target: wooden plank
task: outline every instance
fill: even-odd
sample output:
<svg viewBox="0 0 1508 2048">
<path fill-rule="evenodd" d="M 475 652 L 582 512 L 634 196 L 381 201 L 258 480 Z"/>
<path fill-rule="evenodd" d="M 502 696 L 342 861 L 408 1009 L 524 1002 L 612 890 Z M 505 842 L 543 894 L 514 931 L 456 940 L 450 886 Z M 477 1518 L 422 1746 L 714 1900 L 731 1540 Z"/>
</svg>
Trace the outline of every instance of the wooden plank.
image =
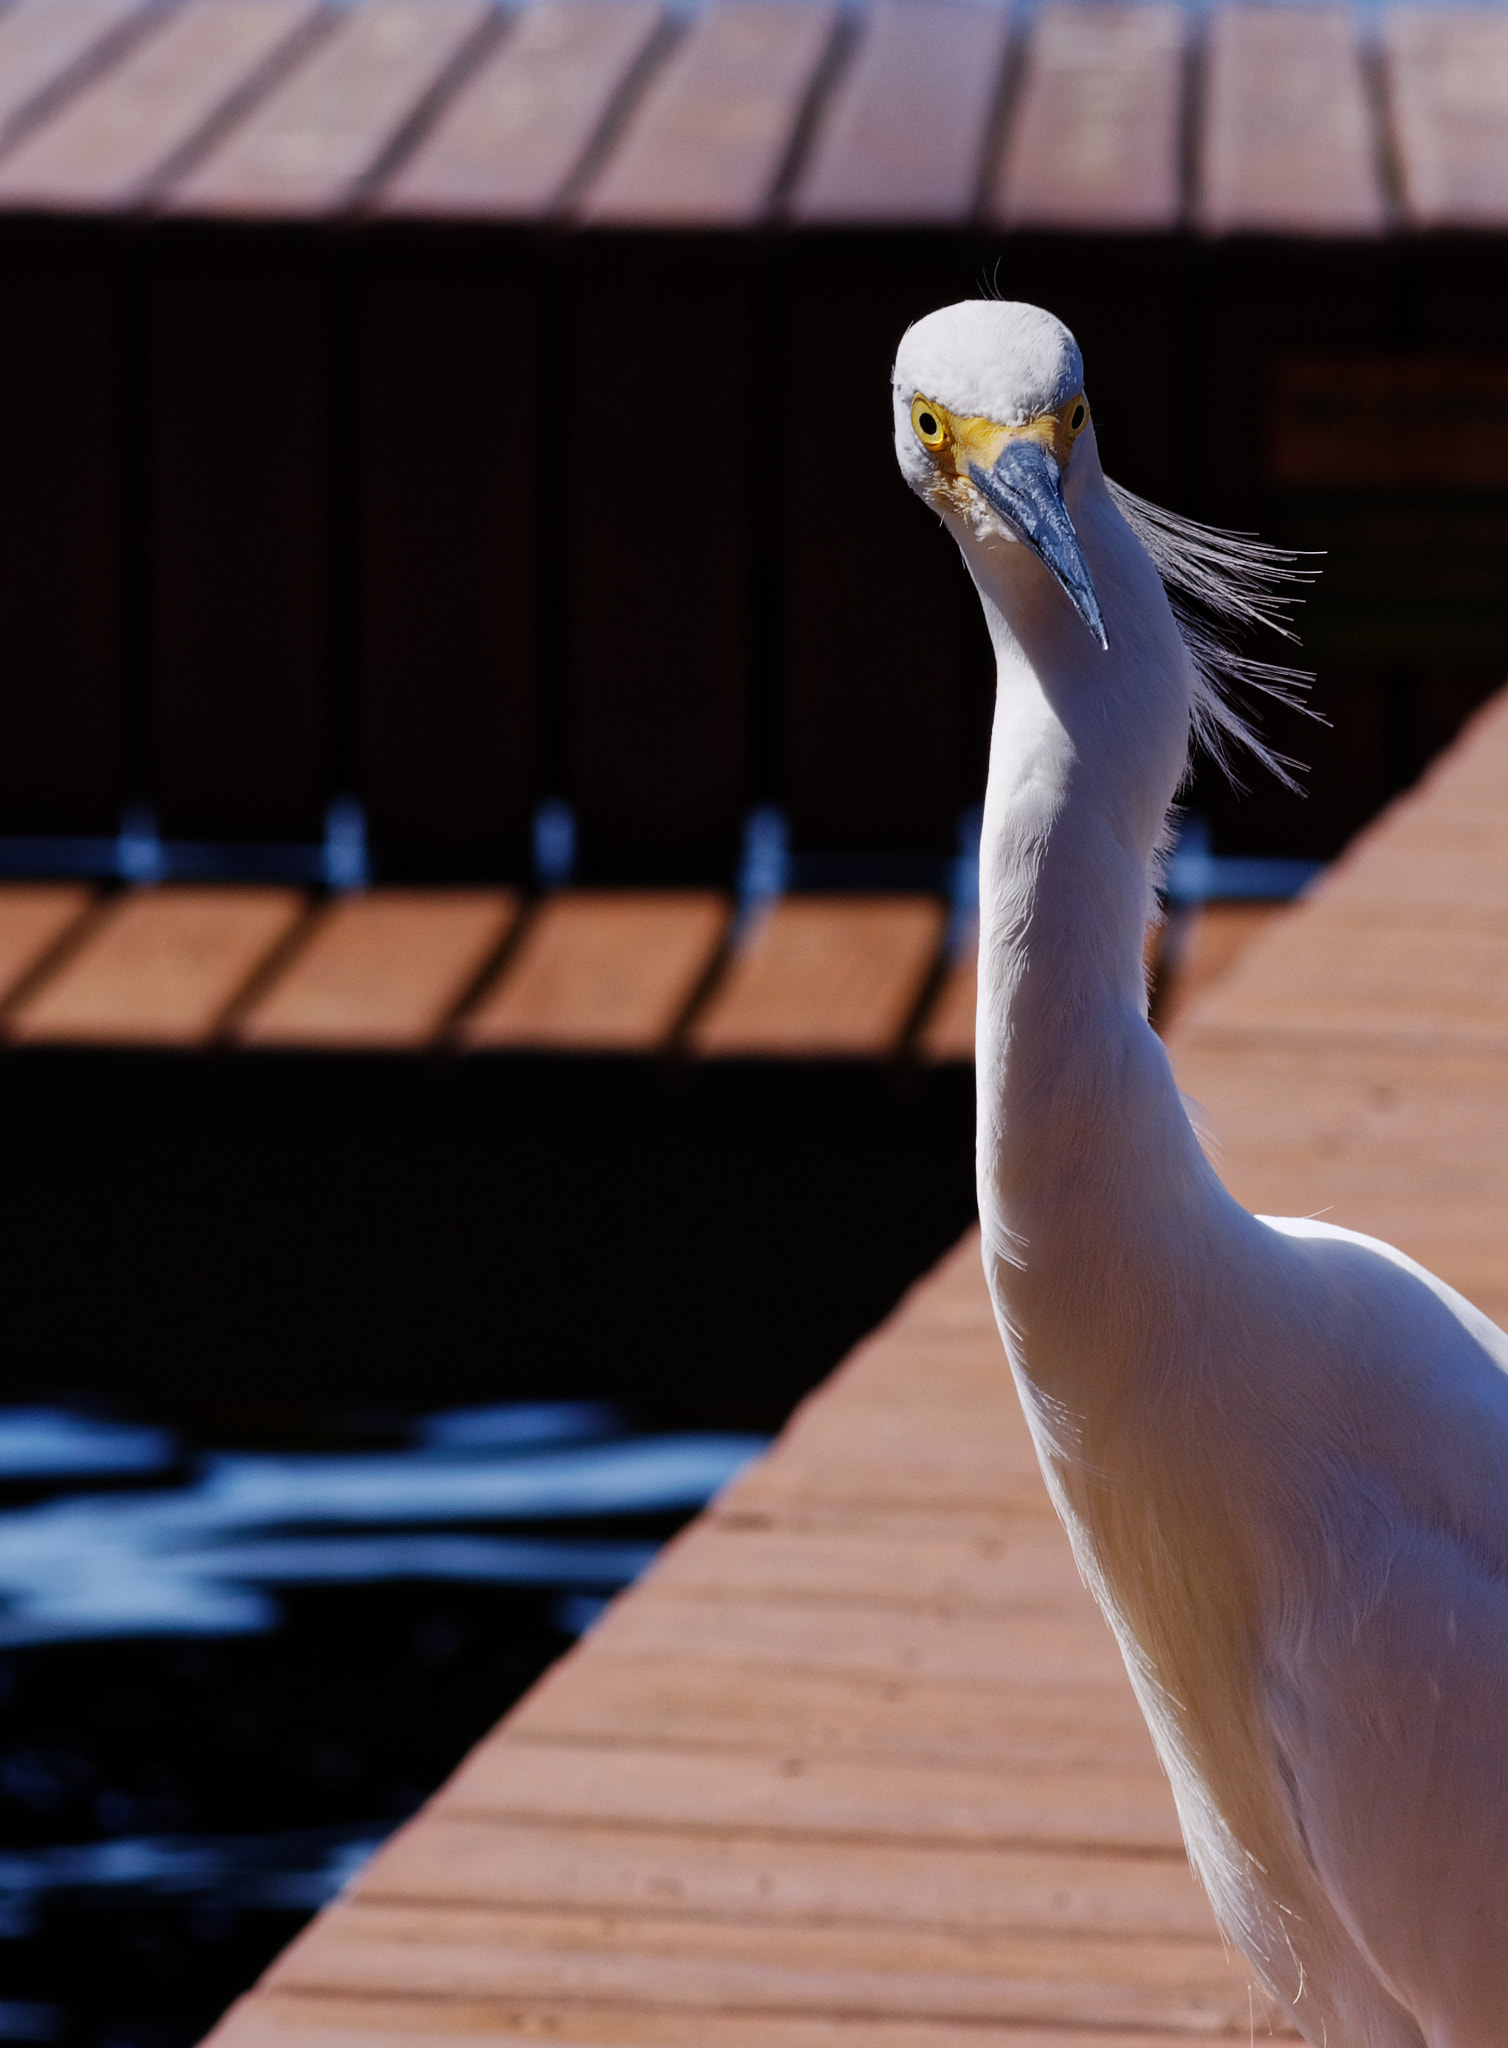
<svg viewBox="0 0 1508 2048">
<path fill-rule="evenodd" d="M 1386 11 L 1382 30 L 1405 211 L 1414 224 L 1431 227 L 1497 227 L 1508 218 L 1508 18 L 1486 8 L 1429 8 L 1410 6 Z"/>
<path fill-rule="evenodd" d="M 182 6 L 165 10 L 162 24 L 101 78 L 73 97 L 60 113 L 24 140 L 0 162 L 0 208 L 119 210 L 143 203 L 167 169 L 207 144 L 219 127 L 275 77 L 279 61 L 296 49 L 317 20 L 318 0 L 186 0 Z"/>
<path fill-rule="evenodd" d="M 1004 138 L 989 203 L 990 217 L 1001 226 L 1128 232 L 1172 232 L 1182 219 L 1181 137 L 1184 63 L 1189 21 L 1183 9 L 1167 6 L 1064 5 L 1058 1 L 1036 16 L 1017 112 Z"/>
<path fill-rule="evenodd" d="M 502 975 L 465 1019 L 461 1036 L 471 1047 L 649 1053 L 666 1046 L 711 966 L 728 926 L 731 906 L 716 892 L 571 892 L 552 897 L 542 906 Z"/>
<path fill-rule="evenodd" d="M 816 1917 L 904 1925 L 914 1916 L 916 1899 L 928 1899 L 937 1925 L 1128 1935 L 1172 1934 L 1208 1939 L 1210 1914 L 1181 1857 L 1105 1856 L 1094 1861 L 1056 1851 L 917 1845 L 867 1839 L 859 1844 L 810 1835 L 772 1839 L 759 1832 L 714 1835 L 655 1826 L 615 1827 L 437 1815 L 432 1825 L 404 1829 L 359 1876 L 354 1894 L 369 1901 L 433 1900 L 473 1906 L 536 1907 L 558 1911 L 617 1912 L 645 1910 L 793 1922 Z"/>
<path fill-rule="evenodd" d="M 1331 907 L 1320 897 L 1309 916 L 1287 921 L 1252 943 L 1194 1012 L 1202 1031 L 1313 1040 L 1344 1036 L 1355 1042 L 1405 1043 L 1420 1048 L 1451 1045 L 1508 1053 L 1508 933 L 1477 930 L 1471 942 L 1463 944 L 1463 932 L 1422 915 L 1383 906 Z"/>
<path fill-rule="evenodd" d="M 667 1593 L 662 1598 L 618 1602 L 598 1624 L 605 1651 L 617 1656 L 702 1655 L 756 1668 L 766 1664 L 897 1677 L 951 1678 L 962 1684 L 999 1684 L 1027 1674 L 1050 1684 L 1116 1687 L 1124 1681 L 1118 1650 L 1089 1598 L 1059 1612 L 1009 1611 L 996 1615 L 986 1629 L 968 1611 L 879 1608 L 843 1601 L 747 1599 L 734 1606 L 723 1596 Z"/>
<path fill-rule="evenodd" d="M 656 1746 L 674 1753 L 821 1754 L 858 1760 L 978 1767 L 1002 1777 L 1032 1779 L 1042 1773 L 1056 1781 L 1085 1772 L 1133 1773 L 1145 1768 L 1149 1737 L 1127 1687 L 1115 1692 L 1051 1683 L 1032 1673 L 995 1685 L 961 1687 L 951 1680 L 705 1660 L 692 1653 L 618 1658 L 595 1647 L 590 1666 L 569 1662 L 555 1667 L 508 1724 L 516 1737 L 611 1748 Z"/>
<path fill-rule="evenodd" d="M 1350 11 L 1331 7 L 1244 6 L 1218 10 L 1211 17 L 1203 108 L 1198 217 L 1206 231 L 1369 236 L 1381 233 L 1387 219 L 1378 166 L 1378 144 L 1363 75 L 1356 20 Z"/>
<path fill-rule="evenodd" d="M 104 913 L 88 941 L 19 1005 L 7 1024 L 11 1036 L 23 1042 L 190 1047 L 210 1041 L 241 991 L 291 932 L 304 912 L 304 899 L 292 889 L 167 887 L 124 894 Z"/>
<path fill-rule="evenodd" d="M 94 899 L 94 891 L 83 884 L 53 883 L 32 884 L 12 883 L 0 885 L 0 1004 L 9 1002 L 22 984 L 79 927 Z"/>
<path fill-rule="evenodd" d="M 518 916 L 518 897 L 505 890 L 382 890 L 341 900 L 319 916 L 293 960 L 238 1023 L 236 1037 L 247 1046 L 361 1049 L 417 1049 L 436 1037 L 503 942 Z"/>
<path fill-rule="evenodd" d="M 1011 1847 L 1038 1843 L 1179 1856 L 1181 1842 L 1169 1792 L 1147 1741 L 1135 1762 L 1062 1771 L 1044 1767 L 1025 1775 L 947 1762 L 795 1753 L 764 1755 L 687 1748 L 573 1745 L 494 1739 L 473 1754 L 437 1801 L 435 1815 L 676 1826 L 717 1837 L 731 1830 L 854 1841 L 901 1840 Z M 749 1667 L 745 1683 L 758 1683 L 757 1667 Z"/>
<path fill-rule="evenodd" d="M 80 84 L 92 68 L 123 47 L 129 28 L 146 29 L 149 17 L 142 0 L 18 0 L 0 15 L 0 147 L 9 143 L 24 124 L 39 113 L 39 104 L 53 104 L 68 87 Z"/>
<path fill-rule="evenodd" d="M 1006 1519 L 953 1517 L 932 1530 L 896 1526 L 896 1518 L 792 1513 L 779 1518 L 730 1508 L 701 1521 L 694 1540 L 672 1543 L 653 1566 L 656 1591 L 759 1598 L 842 1600 L 883 1607 L 941 1607 L 952 1613 L 999 1615 L 1027 1608 L 1052 1609 L 1081 1602 L 1085 1594 L 1073 1560 L 1052 1520 L 1035 1516 Z"/>
<path fill-rule="evenodd" d="M 966 4 L 966 0 L 879 0 L 863 18 L 859 48 L 827 104 L 788 207 L 791 220 L 804 225 L 965 225 L 975 210 L 988 131 L 999 91 L 1009 29 L 1007 9 Z"/>
<path fill-rule="evenodd" d="M 693 1050 L 703 1057 L 885 1057 L 895 1052 L 935 961 L 947 919 L 941 902 L 919 897 L 810 898 L 786 898 L 766 915 L 693 1025 L 689 1035 Z"/>
<path fill-rule="evenodd" d="M 537 219 L 557 208 L 605 122 L 664 26 L 665 14 L 657 0 L 541 0 L 523 13 L 515 27 L 459 88 L 434 125 L 391 179 L 383 183 L 375 202 L 377 212 L 445 218 Z"/>
<path fill-rule="evenodd" d="M 974 1062 L 978 979 L 977 945 L 951 964 L 918 1032 L 917 1048 L 921 1058 L 938 1063 Z"/>
<path fill-rule="evenodd" d="M 594 1918 L 537 1911 L 375 1904 L 355 1900 L 337 1904 L 321 1919 L 319 1941 L 298 1940 L 272 1968 L 269 1984 L 329 1995 L 380 1990 L 478 1997 L 559 1996 L 595 2002 L 618 1998 L 645 2006 L 871 2014 L 1001 2021 L 1185 2027 L 1208 2036 L 1249 2026 L 1251 2009 L 1245 1970 L 1228 1961 L 1216 1939 L 1105 1936 L 1089 1942 L 1065 1935 L 944 1929 L 715 1923 L 646 1914 Z"/>
<path fill-rule="evenodd" d="M 649 88 L 622 138 L 580 203 L 581 219 L 593 225 L 727 229 L 751 227 L 767 214 L 816 74 L 836 29 L 836 9 L 811 0 L 721 0 L 697 15 Z"/>
<path fill-rule="evenodd" d="M 1185 912 L 1173 912 L 1158 949 L 1157 972 L 1159 986 L 1155 1020 L 1162 1035 L 1174 1027 L 1187 1005 L 1215 985 L 1274 920 L 1286 914 L 1283 906 L 1265 902 L 1213 902 L 1196 906 Z"/>
<path fill-rule="evenodd" d="M 215 2039 L 242 2048 L 298 2048 L 319 2042 L 323 2048 L 354 2048 L 378 2038 L 399 2048 L 431 2048 L 437 2038 L 485 2038 L 503 2041 L 555 2039 L 571 2048 L 781 2048 L 977 2048 L 979 2029 L 973 2024 L 832 2012 L 814 2016 L 763 2012 L 647 2010 L 604 2000 L 576 2007 L 556 2000 L 509 1999 L 505 2002 L 414 1998 L 394 2002 L 376 1998 L 307 1996 L 271 1989 L 237 2005 Z M 1104 2033 L 1006 2023 L 990 2029 L 990 2048 L 1107 2048 Z M 1187 2048 L 1188 2034 L 1115 2030 L 1113 2048 Z"/>
<path fill-rule="evenodd" d="M 352 202 L 445 75 L 496 18 L 490 0 L 364 0 L 347 10 L 311 57 L 172 190 L 169 203 L 174 211 L 249 217 L 299 217 L 332 212 Z"/>
</svg>

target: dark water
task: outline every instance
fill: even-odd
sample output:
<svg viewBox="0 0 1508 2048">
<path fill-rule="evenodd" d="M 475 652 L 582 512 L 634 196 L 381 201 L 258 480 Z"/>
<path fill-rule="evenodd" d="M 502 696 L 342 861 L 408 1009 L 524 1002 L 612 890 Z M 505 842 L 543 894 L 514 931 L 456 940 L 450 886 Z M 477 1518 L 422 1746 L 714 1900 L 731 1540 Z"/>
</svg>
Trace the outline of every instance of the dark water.
<svg viewBox="0 0 1508 2048">
<path fill-rule="evenodd" d="M 758 1437 L 731 1433 L 639 1434 L 620 1410 L 601 1402 L 536 1402 L 455 1410 L 379 1427 L 309 1425 L 293 1446 L 193 1446 L 167 1429 L 38 1408 L 0 1411 L 0 2040 L 187 2048 L 599 1610 L 759 1447 Z"/>
</svg>

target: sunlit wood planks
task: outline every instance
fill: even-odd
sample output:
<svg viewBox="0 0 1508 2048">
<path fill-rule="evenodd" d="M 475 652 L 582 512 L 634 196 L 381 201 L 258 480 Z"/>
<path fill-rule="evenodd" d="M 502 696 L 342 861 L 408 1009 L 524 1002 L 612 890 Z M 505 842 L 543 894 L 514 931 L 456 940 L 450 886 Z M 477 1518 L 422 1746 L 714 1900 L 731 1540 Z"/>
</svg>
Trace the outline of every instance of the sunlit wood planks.
<svg viewBox="0 0 1508 2048">
<path fill-rule="evenodd" d="M 219 886 L 145 888 L 104 899 L 90 916 L 91 892 L 72 885 L 0 885 L 0 1007 L 27 984 L 0 1021 L 0 1035 L 31 1042 L 192 1048 L 218 1041 L 263 1050 L 418 1052 L 443 1046 L 477 1055 L 533 1053 L 887 1061 L 910 1054 L 912 1028 L 936 973 L 947 914 L 941 899 L 923 896 L 785 898 L 730 942 L 731 903 L 718 891 L 565 890 L 527 908 L 507 889 L 380 888 L 316 904 L 296 891 Z M 955 1020 L 926 1052 L 930 1060 L 968 1057 L 961 1024 Z"/>
<path fill-rule="evenodd" d="M 575 8 L 540 0 L 515 17 L 481 0 L 366 0 L 333 12 L 287 0 L 191 0 L 170 9 L 117 0 L 19 0 L 0 21 L 0 206 L 106 212 L 163 198 L 178 210 L 306 219 L 355 206 L 433 218 L 541 219 L 571 194 L 578 222 L 625 227 L 745 228 L 769 218 L 789 175 L 793 225 L 981 220 L 988 227 L 1167 234 L 1188 220 L 1211 231 L 1371 237 L 1389 224 L 1386 163 L 1394 159 L 1403 214 L 1418 226 L 1488 226 L 1508 217 L 1502 158 L 1508 102 L 1502 27 L 1483 9 L 1392 7 L 1381 15 L 1381 62 L 1373 65 L 1354 17 L 1339 8 L 1231 6 L 1200 28 L 1192 11 L 1166 5 L 1049 5 L 1011 30 L 1008 13 L 882 0 L 855 21 L 848 49 L 835 47 L 832 9 L 727 0 L 678 28 L 654 0 Z"/>
</svg>

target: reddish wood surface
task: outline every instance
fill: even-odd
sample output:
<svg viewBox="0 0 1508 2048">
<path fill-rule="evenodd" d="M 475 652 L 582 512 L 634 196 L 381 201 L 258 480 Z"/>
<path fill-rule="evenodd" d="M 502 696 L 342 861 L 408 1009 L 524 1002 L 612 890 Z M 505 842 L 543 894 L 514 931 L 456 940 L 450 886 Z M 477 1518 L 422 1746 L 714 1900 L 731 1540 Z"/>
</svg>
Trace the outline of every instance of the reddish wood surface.
<svg viewBox="0 0 1508 2048">
<path fill-rule="evenodd" d="M 947 917 L 940 902 L 922 897 L 829 898 L 796 896 L 777 904 L 748 938 L 689 1031 L 692 1049 L 703 1057 L 837 1057 L 884 1058 L 899 1050 L 901 1037 L 935 963 Z"/>
<path fill-rule="evenodd" d="M 963 225 L 974 212 L 987 132 L 998 98 L 1009 27 L 1007 10 L 948 0 L 880 0 L 863 19 L 858 50 L 824 108 L 808 159 L 789 204 L 790 217 L 799 224 L 834 225 L 866 223 Z"/>
<path fill-rule="evenodd" d="M 606 118 L 665 22 L 659 0 L 544 0 L 526 10 L 503 40 L 461 86 L 432 129 L 379 194 L 378 211 L 439 217 L 535 218 L 557 207 Z"/>
<path fill-rule="evenodd" d="M 1378 163 L 1378 141 L 1364 83 L 1356 19 L 1349 11 L 1329 7 L 1246 6 L 1217 10 L 1211 17 L 1201 135 L 1198 218 L 1210 232 L 1374 235 L 1387 224 Z"/>
<path fill-rule="evenodd" d="M 992 217 L 1003 226 L 1168 233 L 1180 223 L 1183 207 L 1180 166 L 1184 52 L 1189 20 L 1181 8 L 1159 6 L 1054 5 L 1045 6 L 1035 22 L 1016 116 L 1008 129 L 989 204 Z"/>
<path fill-rule="evenodd" d="M 299 951 L 239 1022 L 236 1036 L 246 1046 L 415 1050 L 435 1039 L 504 941 L 518 914 L 518 897 L 506 890 L 382 890 L 340 900 L 319 917 Z"/>
<path fill-rule="evenodd" d="M 836 28 L 836 9 L 807 0 L 719 0 L 694 19 L 651 85 L 600 175 L 589 185 L 581 206 L 582 219 L 599 226 L 733 228 L 750 227 L 764 216 L 773 198 L 816 72 Z"/>
<path fill-rule="evenodd" d="M 942 1063 L 972 1063 L 974 1057 L 978 979 L 977 948 L 971 947 L 949 964 L 939 989 L 922 1022 L 916 1043 L 921 1058 Z"/>
<path fill-rule="evenodd" d="M 252 216 L 319 214 L 353 200 L 450 67 L 495 19 L 490 0 L 359 0 L 307 60 L 171 192 L 174 210 Z"/>
<path fill-rule="evenodd" d="M 79 929 L 94 899 L 94 892 L 84 885 L 60 883 L 28 884 L 14 883 L 0 885 L 0 1004 L 8 1003 L 43 961 L 58 950 L 70 933 Z"/>
<path fill-rule="evenodd" d="M 274 76 L 278 56 L 315 22 L 317 0 L 187 0 L 178 8 L 164 9 L 160 24 L 96 82 L 72 97 L 60 113 L 22 141 L 0 164 L 0 207 L 111 210 L 142 203 L 168 168 L 208 144 L 220 127 Z"/>
<path fill-rule="evenodd" d="M 1508 219 L 1508 18 L 1490 9 L 1403 7 L 1389 10 L 1382 18 L 1392 114 L 1406 213 L 1419 226 L 1501 227 Z"/>
<path fill-rule="evenodd" d="M 174 887 L 125 893 L 106 909 L 85 941 L 10 1014 L 8 1034 L 24 1042 L 193 1046 L 206 1044 L 221 1026 L 233 1004 L 304 914 L 303 896 L 288 889 Z"/>
<path fill-rule="evenodd" d="M 0 15 L 0 147 L 12 139 L 41 104 L 51 104 L 68 84 L 82 81 L 94 64 L 103 64 L 124 41 L 130 26 L 145 30 L 148 18 L 142 0 L 18 0 Z"/>
<path fill-rule="evenodd" d="M 666 1045 L 711 966 L 731 914 L 726 899 L 713 892 L 572 892 L 552 897 L 537 914 L 498 979 L 465 1021 L 461 1035 L 474 1048 L 653 1053 Z"/>
<path fill-rule="evenodd" d="M 1287 915 L 1285 905 L 1256 901 L 1207 903 L 1173 915 L 1157 936 L 1155 959 L 1151 963 L 1158 981 L 1156 1023 L 1164 1037 L 1196 999 L 1221 979 L 1273 920 Z"/>
</svg>

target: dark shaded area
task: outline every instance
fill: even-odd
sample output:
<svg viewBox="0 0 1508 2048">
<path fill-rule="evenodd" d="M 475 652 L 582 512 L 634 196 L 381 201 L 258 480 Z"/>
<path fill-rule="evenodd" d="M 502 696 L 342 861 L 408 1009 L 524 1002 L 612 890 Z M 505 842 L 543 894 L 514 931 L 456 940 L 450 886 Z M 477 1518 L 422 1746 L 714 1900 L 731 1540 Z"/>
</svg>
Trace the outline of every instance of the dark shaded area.
<svg viewBox="0 0 1508 2048">
<path fill-rule="evenodd" d="M 549 1591 L 401 1583 L 285 1594 L 285 1624 L 274 1634 L 242 1638 L 63 1645 L 0 1655 L 0 2021 L 8 2038 L 147 2048 L 192 2048 L 236 1995 L 249 1986 L 370 1844 L 408 1815 L 571 1641 L 576 1628 Z M 70 1883 L 66 1859 L 46 1844 L 116 1844 L 116 1862 L 74 1854 L 78 1878 Z M 665 1517 L 634 1522 L 635 1535 L 667 1535 L 675 1524 Z M 26 1866 L 57 1878 L 29 1894 L 19 1873 Z"/>
<path fill-rule="evenodd" d="M 0 1197 L 0 1342 L 6 1399 L 75 1397 L 175 1422 L 199 1442 L 330 1449 L 401 1441 L 414 1406 L 611 1395 L 644 1427 L 773 1426 L 972 1219 L 972 1074 L 839 1066 L 694 1069 L 608 1061 L 65 1055 L 21 1052 L 0 1061 L 0 1114 L 10 1167 Z M 0 2017 L 8 2038 L 189 2048 L 329 1893 L 340 1863 L 410 1812 L 569 1642 L 592 1610 L 578 1592 L 403 1582 L 279 1591 L 285 1623 L 270 1635 L 30 1647 L 0 1652 Z M 655 1543 L 681 1518 L 640 1512 L 554 1527 Z M 57 1871 L 52 1859 L 114 1841 L 133 1868 L 129 1881 Z M 5 1489 L 0 1506 L 18 1506 L 47 1492 L 28 1482 Z"/>
<path fill-rule="evenodd" d="M 760 360 L 755 257 L 748 237 L 601 235 L 584 238 L 571 269 L 566 401 L 554 418 L 564 469 L 559 497 L 567 592 L 558 625 L 567 633 L 567 790 L 577 810 L 584 875 L 607 880 L 723 880 L 732 870 L 743 815 L 754 793 L 751 744 L 757 667 L 759 432 L 767 366 Z"/>
<path fill-rule="evenodd" d="M 631 1062 L 65 1054 L 36 1051 L 0 1061 L 0 1108 L 9 1165 L 0 1199 L 6 1282 L 0 1301 L 4 1391 L 10 1399 L 74 1388 L 127 1393 L 132 1404 L 225 1419 L 306 1403 L 435 1402 L 593 1394 L 626 1399 L 640 1417 L 771 1427 L 972 1218 L 972 1074 L 816 1066 L 676 1069 Z"/>
<path fill-rule="evenodd" d="M 248 841 L 313 840 L 320 836 L 331 775 L 335 544 L 332 285 L 319 254 L 300 238 L 250 230 L 227 238 L 185 229 L 168 240 L 149 277 L 146 322 L 146 527 L 148 538 L 147 638 L 153 798 L 168 836 Z"/>
<path fill-rule="evenodd" d="M 126 543 L 126 347 L 123 266 L 118 235 L 109 228 L 80 228 L 73 236 L 51 237 L 32 223 L 11 221 L 0 232 L 0 386 L 9 394 L 0 498 L 0 832 L 107 834 L 117 827 L 123 794 L 127 645 Z"/>
<path fill-rule="evenodd" d="M 415 877 L 528 872 L 530 819 L 541 790 L 541 663 L 562 649 L 544 646 L 545 603 L 542 520 L 545 454 L 558 445 L 559 364 L 544 349 L 543 282 L 535 265 L 468 236 L 398 234 L 359 279 L 355 318 L 353 599 L 359 692 L 356 779 L 378 868 Z"/>
<path fill-rule="evenodd" d="M 777 509 L 778 687 L 776 788 L 790 817 L 796 851 L 945 855 L 953 849 L 959 817 L 983 788 L 994 666 L 978 599 L 938 518 L 896 482 L 889 375 L 900 338 L 914 318 L 977 289 L 976 255 L 965 237 L 809 234 L 794 239 L 787 260 L 780 304 L 780 414 L 774 439 L 780 466 Z"/>
<path fill-rule="evenodd" d="M 1272 741 L 1309 765 L 1301 800 L 1256 777 L 1244 795 L 1205 775 L 1197 794 L 1219 851 L 1328 856 L 1411 779 L 1508 669 L 1508 444 L 1494 423 L 1508 371 L 1508 297 L 1493 239 L 1436 235 L 1363 242 L 898 232 L 564 233 L 370 222 L 289 228 L 170 220 L 114 225 L 15 220 L 0 237 L 0 367 L 21 394 L 0 487 L 0 834 L 110 832 L 126 795 L 154 803 L 173 838 L 313 842 L 330 796 L 355 791 L 369 806 L 378 874 L 395 879 L 527 878 L 529 811 L 540 794 L 575 804 L 582 876 L 611 881 L 727 880 L 749 805 L 784 804 L 798 853 L 909 860 L 943 857 L 982 787 L 990 676 L 974 596 L 946 541 L 894 473 L 886 381 L 897 334 L 918 312 L 985 289 L 1053 306 L 1079 333 L 1107 471 L 1159 503 L 1324 556 L 1300 625 L 1324 726 L 1264 710 Z"/>
</svg>

